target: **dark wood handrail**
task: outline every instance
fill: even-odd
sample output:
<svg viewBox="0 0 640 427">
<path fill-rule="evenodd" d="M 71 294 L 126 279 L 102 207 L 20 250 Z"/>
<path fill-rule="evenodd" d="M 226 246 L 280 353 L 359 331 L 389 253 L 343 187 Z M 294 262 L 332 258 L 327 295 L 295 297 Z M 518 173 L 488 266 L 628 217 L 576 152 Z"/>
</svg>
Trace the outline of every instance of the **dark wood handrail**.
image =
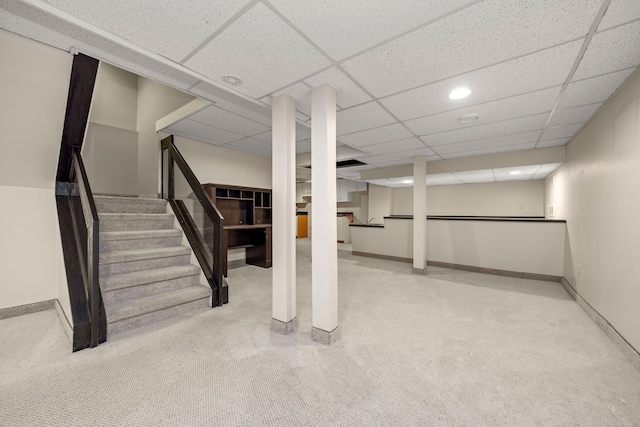
<svg viewBox="0 0 640 427">
<path fill-rule="evenodd" d="M 193 250 L 214 293 L 212 304 L 214 306 L 226 303 L 227 296 L 223 294 L 223 268 L 222 261 L 224 218 L 209 196 L 203 189 L 199 181 L 175 145 L 172 134 L 161 141 L 161 150 L 167 152 L 167 172 L 162 164 L 162 186 L 163 192 L 162 196 L 168 200 L 191 245 Z M 213 226 L 213 241 L 211 247 L 207 245 L 203 235 L 198 231 L 194 220 L 182 201 L 175 199 L 174 165 L 178 167 L 203 210 Z M 209 250 L 211 257 L 211 263 L 206 255 Z M 167 194 L 164 194 L 165 182 L 167 186 Z"/>
</svg>

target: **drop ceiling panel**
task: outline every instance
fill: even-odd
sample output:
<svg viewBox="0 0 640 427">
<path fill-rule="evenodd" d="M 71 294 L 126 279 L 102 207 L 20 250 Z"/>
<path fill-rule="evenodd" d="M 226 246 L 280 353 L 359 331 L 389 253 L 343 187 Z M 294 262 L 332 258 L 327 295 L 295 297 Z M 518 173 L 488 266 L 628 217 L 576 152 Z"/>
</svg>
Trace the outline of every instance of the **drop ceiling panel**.
<svg viewBox="0 0 640 427">
<path fill-rule="evenodd" d="M 633 20 L 640 19 L 640 2 L 637 0 L 612 0 L 598 28 L 598 32 Z"/>
<path fill-rule="evenodd" d="M 375 128 L 364 131 L 341 136 L 341 139 L 358 146 L 363 147 L 375 144 L 403 139 L 413 136 L 412 133 L 399 123 L 392 124 Z"/>
<path fill-rule="evenodd" d="M 481 104 L 407 121 L 405 123 L 412 131 L 419 135 L 431 134 L 453 129 L 506 120 L 544 112 L 551 111 L 560 91 L 560 86 Z M 457 118 L 469 114 L 479 114 L 479 119 L 475 122 L 464 124 L 459 122 Z"/>
<path fill-rule="evenodd" d="M 314 88 L 324 84 L 328 84 L 335 88 L 337 93 L 337 105 L 341 108 L 347 108 L 370 101 L 372 98 L 358 86 L 345 74 L 336 67 L 332 68 L 305 79 L 305 83 Z"/>
<path fill-rule="evenodd" d="M 442 154 L 441 157 L 444 159 L 448 159 L 474 156 L 504 152 L 515 151 L 527 150 L 535 148 L 535 143 L 527 143 L 525 144 L 509 145 L 509 146 L 486 149 L 476 150 L 464 152 L 446 154 Z"/>
<path fill-rule="evenodd" d="M 178 62 L 249 2 L 245 0 L 232 0 L 221 2 L 213 2 L 206 0 L 194 0 L 187 2 L 161 2 L 114 0 L 103 2 L 83 2 L 75 0 L 47 0 L 50 4 L 77 17 L 122 37 L 150 51 L 155 52 Z M 179 29 L 179 36 L 172 29 Z"/>
<path fill-rule="evenodd" d="M 462 11 L 346 61 L 343 65 L 346 71 L 360 81 L 368 91 L 380 97 L 483 67 L 546 48 L 586 35 L 601 4 L 600 0 L 575 0 L 560 2 L 553 0 L 527 1 L 523 0 L 513 0 L 506 3 L 500 0 L 480 2 Z M 390 79 L 389 76 L 402 76 L 402 79 Z"/>
<path fill-rule="evenodd" d="M 524 176 L 530 177 L 536 174 L 540 170 L 540 165 L 532 165 L 528 166 L 523 166 L 504 168 L 497 168 L 492 171 L 496 179 L 512 178 L 516 178 Z M 512 175 L 511 173 L 516 171 L 521 173 L 517 175 Z"/>
<path fill-rule="evenodd" d="M 305 141 L 300 141 L 296 142 L 296 153 L 298 154 L 311 152 L 311 144 L 310 140 L 303 140 Z"/>
<path fill-rule="evenodd" d="M 280 11 L 298 28 L 307 35 L 335 60 L 339 60 L 368 48 L 388 38 L 393 37 L 469 3 L 474 3 L 469 0 L 450 0 L 446 2 L 425 2 L 421 0 L 403 0 L 401 7 L 395 2 L 378 2 L 374 4 L 366 0 L 347 1 L 335 0 L 301 2 L 297 0 L 271 0 L 270 2 Z"/>
<path fill-rule="evenodd" d="M 560 108 L 568 108 L 576 106 L 586 105 L 606 101 L 611 95 L 625 80 L 633 71 L 633 69 L 628 69 L 608 74 L 571 83 L 567 87 L 557 107 Z"/>
<path fill-rule="evenodd" d="M 239 134 L 246 136 L 250 136 L 270 130 L 270 127 L 238 115 L 219 108 L 215 106 L 210 106 L 190 116 L 189 119 L 206 125 L 212 126 Z"/>
<path fill-rule="evenodd" d="M 531 116 L 483 125 L 476 126 L 430 135 L 422 136 L 421 138 L 428 146 L 436 146 L 480 139 L 489 138 L 513 134 L 542 129 L 547 121 L 548 114 L 544 113 Z"/>
<path fill-rule="evenodd" d="M 536 148 L 543 148 L 561 146 L 566 144 L 570 139 L 570 137 L 565 137 L 561 138 L 548 140 L 541 140 L 536 146 Z"/>
<path fill-rule="evenodd" d="M 594 114 L 603 103 L 598 103 L 566 109 L 557 109 L 553 114 L 548 124 L 549 127 L 564 126 L 574 124 L 583 123 L 590 119 L 593 114 Z"/>
<path fill-rule="evenodd" d="M 311 117 L 311 88 L 307 85 L 303 83 L 297 83 L 284 89 L 278 91 L 267 97 L 263 98 L 270 106 L 273 98 L 282 95 L 288 95 L 295 99 L 296 103 L 296 110 L 303 113 L 307 117 Z"/>
<path fill-rule="evenodd" d="M 502 136 L 469 141 L 432 147 L 435 152 L 439 154 L 444 154 L 484 149 L 507 146 L 532 142 L 536 142 L 540 134 L 540 131 L 534 131 L 530 132 L 527 132 Z"/>
<path fill-rule="evenodd" d="M 238 134 L 214 127 L 203 124 L 189 119 L 186 119 L 172 125 L 164 131 L 170 133 L 173 131 L 178 132 L 185 136 L 191 136 L 199 140 L 203 140 L 218 145 L 224 144 L 241 139 L 245 136 Z"/>
<path fill-rule="evenodd" d="M 364 149 L 370 152 L 372 155 L 383 154 L 406 151 L 416 149 L 426 148 L 424 144 L 419 138 L 413 137 L 406 139 L 390 142 L 366 146 Z"/>
<path fill-rule="evenodd" d="M 614 28 L 594 35 L 573 77 L 573 81 L 590 77 L 631 67 L 637 67 L 640 63 L 640 21 L 635 22 L 621 27 Z M 640 0 L 636 2 L 640 5 Z"/>
<path fill-rule="evenodd" d="M 445 185 L 458 184 L 462 184 L 463 182 L 459 180 L 456 176 L 450 173 L 443 173 L 439 174 L 428 174 L 426 178 L 427 178 L 427 185 Z"/>
<path fill-rule="evenodd" d="M 221 82 L 222 75 L 234 75 L 243 80 L 243 84 L 235 88 L 241 93 L 258 98 L 288 85 L 292 82 L 311 74 L 329 65 L 329 61 L 323 55 L 263 4 L 258 2 L 253 8 L 242 16 L 184 64 L 217 82 Z"/>
<path fill-rule="evenodd" d="M 401 120 L 405 120 L 460 108 L 553 87 L 564 83 L 583 42 L 578 41 L 559 46 L 459 76 L 386 98 L 381 100 L 382 104 Z M 469 97 L 459 100 L 452 100 L 448 98 L 449 93 L 458 86 L 468 86 L 473 92 Z"/>
<path fill-rule="evenodd" d="M 545 129 L 541 136 L 541 140 L 549 140 L 568 137 L 572 137 L 583 125 L 582 123 L 578 124 L 566 126 L 553 127 Z"/>
<path fill-rule="evenodd" d="M 336 122 L 337 130 L 337 135 L 344 135 L 379 126 L 392 123 L 397 121 L 392 116 L 375 102 L 370 102 L 365 104 L 337 112 Z"/>
<path fill-rule="evenodd" d="M 403 151 L 405 152 L 394 152 L 386 154 L 379 155 L 365 156 L 361 156 L 357 159 L 361 161 L 368 164 L 378 165 L 384 163 L 400 161 L 405 162 L 399 164 L 407 164 L 412 163 L 412 158 L 418 155 L 432 156 L 436 154 L 429 148 L 425 147 L 425 148 Z"/>
<path fill-rule="evenodd" d="M 271 157 L 271 145 L 265 144 L 259 141 L 255 140 L 251 138 L 245 138 L 227 145 L 225 146 L 228 148 L 233 148 L 250 153 L 261 155 L 265 157 Z"/>
</svg>

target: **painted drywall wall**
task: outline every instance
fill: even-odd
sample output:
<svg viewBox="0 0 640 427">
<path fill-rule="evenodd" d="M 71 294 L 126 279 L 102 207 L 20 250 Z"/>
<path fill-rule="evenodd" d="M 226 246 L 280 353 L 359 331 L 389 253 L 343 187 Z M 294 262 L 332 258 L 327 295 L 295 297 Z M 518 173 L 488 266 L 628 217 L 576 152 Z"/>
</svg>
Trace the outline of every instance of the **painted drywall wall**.
<svg viewBox="0 0 640 427">
<path fill-rule="evenodd" d="M 157 197 L 159 192 L 160 172 L 160 142 L 156 127 L 156 121 L 196 98 L 190 95 L 148 79 L 138 76 L 137 120 L 138 142 L 138 195 L 144 197 Z"/>
<path fill-rule="evenodd" d="M 0 50 L 2 54 L 2 65 L 0 69 L 0 91 L 2 98 L 0 105 L 0 115 L 3 119 L 3 154 L 0 158 L 0 199 L 3 205 L 11 208 L 0 211 L 0 304 L 0 309 L 58 298 L 59 292 L 66 290 L 66 278 L 60 243 L 54 192 L 55 179 L 67 98 L 72 59 L 70 54 L 13 34 L 0 30 Z M 62 298 L 61 304 L 65 310 L 69 310 L 69 303 Z"/>
<path fill-rule="evenodd" d="M 580 295 L 616 329 L 636 350 L 640 350 L 640 311 L 637 306 L 640 299 L 640 264 L 639 259 L 640 225 L 637 220 L 640 209 L 639 185 L 640 177 L 640 74 L 637 70 L 610 100 L 603 106 L 592 120 L 579 132 L 567 146 L 565 164 L 546 180 L 546 198 L 547 214 L 553 205 L 554 217 L 567 220 L 567 240 L 565 246 L 565 260 L 564 275 Z"/>
<path fill-rule="evenodd" d="M 271 162 L 270 158 L 226 148 L 178 136 L 174 136 L 176 146 L 191 168 L 198 179 L 202 184 L 209 183 L 265 188 L 269 189 L 272 187 Z M 166 136 L 161 133 L 161 137 Z"/>
<path fill-rule="evenodd" d="M 89 121 L 103 125 L 132 131 L 136 131 L 137 119 L 138 76 L 104 62 L 100 62 L 95 84 Z"/>
<path fill-rule="evenodd" d="M 520 272 L 558 276 L 562 276 L 563 266 L 565 224 L 556 222 L 487 221 L 427 220 L 427 260 L 478 267 Z M 352 243 L 353 251 L 369 253 L 401 258 L 409 260 L 413 258 L 413 230 L 412 219 L 386 219 L 383 227 L 351 227 Z"/>
<path fill-rule="evenodd" d="M 370 223 L 383 223 L 384 217 L 392 214 L 393 210 L 393 206 L 394 196 L 392 188 L 380 186 L 373 184 L 368 184 L 368 211 L 369 219 L 372 219 Z"/>
<path fill-rule="evenodd" d="M 427 186 L 427 215 L 482 216 L 544 216 L 544 180 L 534 181 L 516 181 L 492 183 L 454 185 L 442 186 Z M 393 215 L 411 215 L 413 207 L 413 189 L 409 188 L 393 189 Z"/>
</svg>

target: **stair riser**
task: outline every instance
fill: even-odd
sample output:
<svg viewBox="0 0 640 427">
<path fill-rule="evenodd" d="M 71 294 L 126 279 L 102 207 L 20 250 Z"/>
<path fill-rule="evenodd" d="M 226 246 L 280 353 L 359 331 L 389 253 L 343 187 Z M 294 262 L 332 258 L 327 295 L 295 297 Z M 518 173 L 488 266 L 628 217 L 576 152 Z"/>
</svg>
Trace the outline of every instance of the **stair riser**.
<svg viewBox="0 0 640 427">
<path fill-rule="evenodd" d="M 154 202 L 145 202 L 138 199 L 132 199 L 131 201 L 123 200 L 109 200 L 96 197 L 95 200 L 97 211 L 101 213 L 166 213 L 166 201 Z"/>
<path fill-rule="evenodd" d="M 100 251 L 104 253 L 105 252 L 126 250 L 143 249 L 178 246 L 181 245 L 182 239 L 181 235 L 176 237 L 155 238 L 145 239 L 120 240 L 100 241 Z"/>
<path fill-rule="evenodd" d="M 164 281 L 139 285 L 110 291 L 102 292 L 103 301 L 105 305 L 115 304 L 164 292 L 172 291 L 185 288 L 190 286 L 199 284 L 200 279 L 199 275 L 193 275 Z"/>
<path fill-rule="evenodd" d="M 108 323 L 107 337 L 111 338 L 116 335 L 133 329 L 149 325 L 174 317 L 186 315 L 192 315 L 199 310 L 205 311 L 210 305 L 210 297 L 200 299 L 175 306 L 115 322 Z"/>
<path fill-rule="evenodd" d="M 143 260 L 129 261 L 117 263 L 100 265 L 100 278 L 101 280 L 113 274 L 131 273 L 132 272 L 174 266 L 190 264 L 190 255 L 181 255 L 168 257 Z"/>
<path fill-rule="evenodd" d="M 118 221 L 104 220 L 100 220 L 100 231 L 106 232 L 109 231 L 133 231 L 150 230 L 169 229 L 173 228 L 174 222 L 171 218 L 167 219 L 150 220 L 116 220 Z"/>
</svg>

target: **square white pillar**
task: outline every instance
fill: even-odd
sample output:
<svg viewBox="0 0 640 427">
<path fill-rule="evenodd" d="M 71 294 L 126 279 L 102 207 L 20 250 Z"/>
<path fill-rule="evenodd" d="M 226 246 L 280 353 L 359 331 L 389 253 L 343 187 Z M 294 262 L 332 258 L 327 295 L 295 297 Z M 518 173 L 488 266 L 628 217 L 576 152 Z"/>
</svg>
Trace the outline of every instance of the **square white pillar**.
<svg viewBox="0 0 640 427">
<path fill-rule="evenodd" d="M 414 157 L 413 168 L 413 269 L 413 273 L 420 274 L 426 274 L 426 258 L 427 238 L 426 223 L 427 225 L 426 214 L 426 156 L 422 155 Z"/>
<path fill-rule="evenodd" d="M 337 228 L 336 181 L 336 94 L 335 89 L 327 85 L 322 85 L 312 90 L 312 127 L 311 131 L 312 159 L 312 225 L 313 229 L 312 248 L 312 339 L 330 345 L 338 339 L 338 328 L 337 261 Z"/>
<path fill-rule="evenodd" d="M 296 126 L 295 101 L 291 96 L 283 95 L 273 99 L 272 104 L 272 284 L 272 330 L 279 333 L 288 334 L 293 332 L 297 329 L 296 306 L 296 199 L 296 141 L 295 132 Z"/>
</svg>

